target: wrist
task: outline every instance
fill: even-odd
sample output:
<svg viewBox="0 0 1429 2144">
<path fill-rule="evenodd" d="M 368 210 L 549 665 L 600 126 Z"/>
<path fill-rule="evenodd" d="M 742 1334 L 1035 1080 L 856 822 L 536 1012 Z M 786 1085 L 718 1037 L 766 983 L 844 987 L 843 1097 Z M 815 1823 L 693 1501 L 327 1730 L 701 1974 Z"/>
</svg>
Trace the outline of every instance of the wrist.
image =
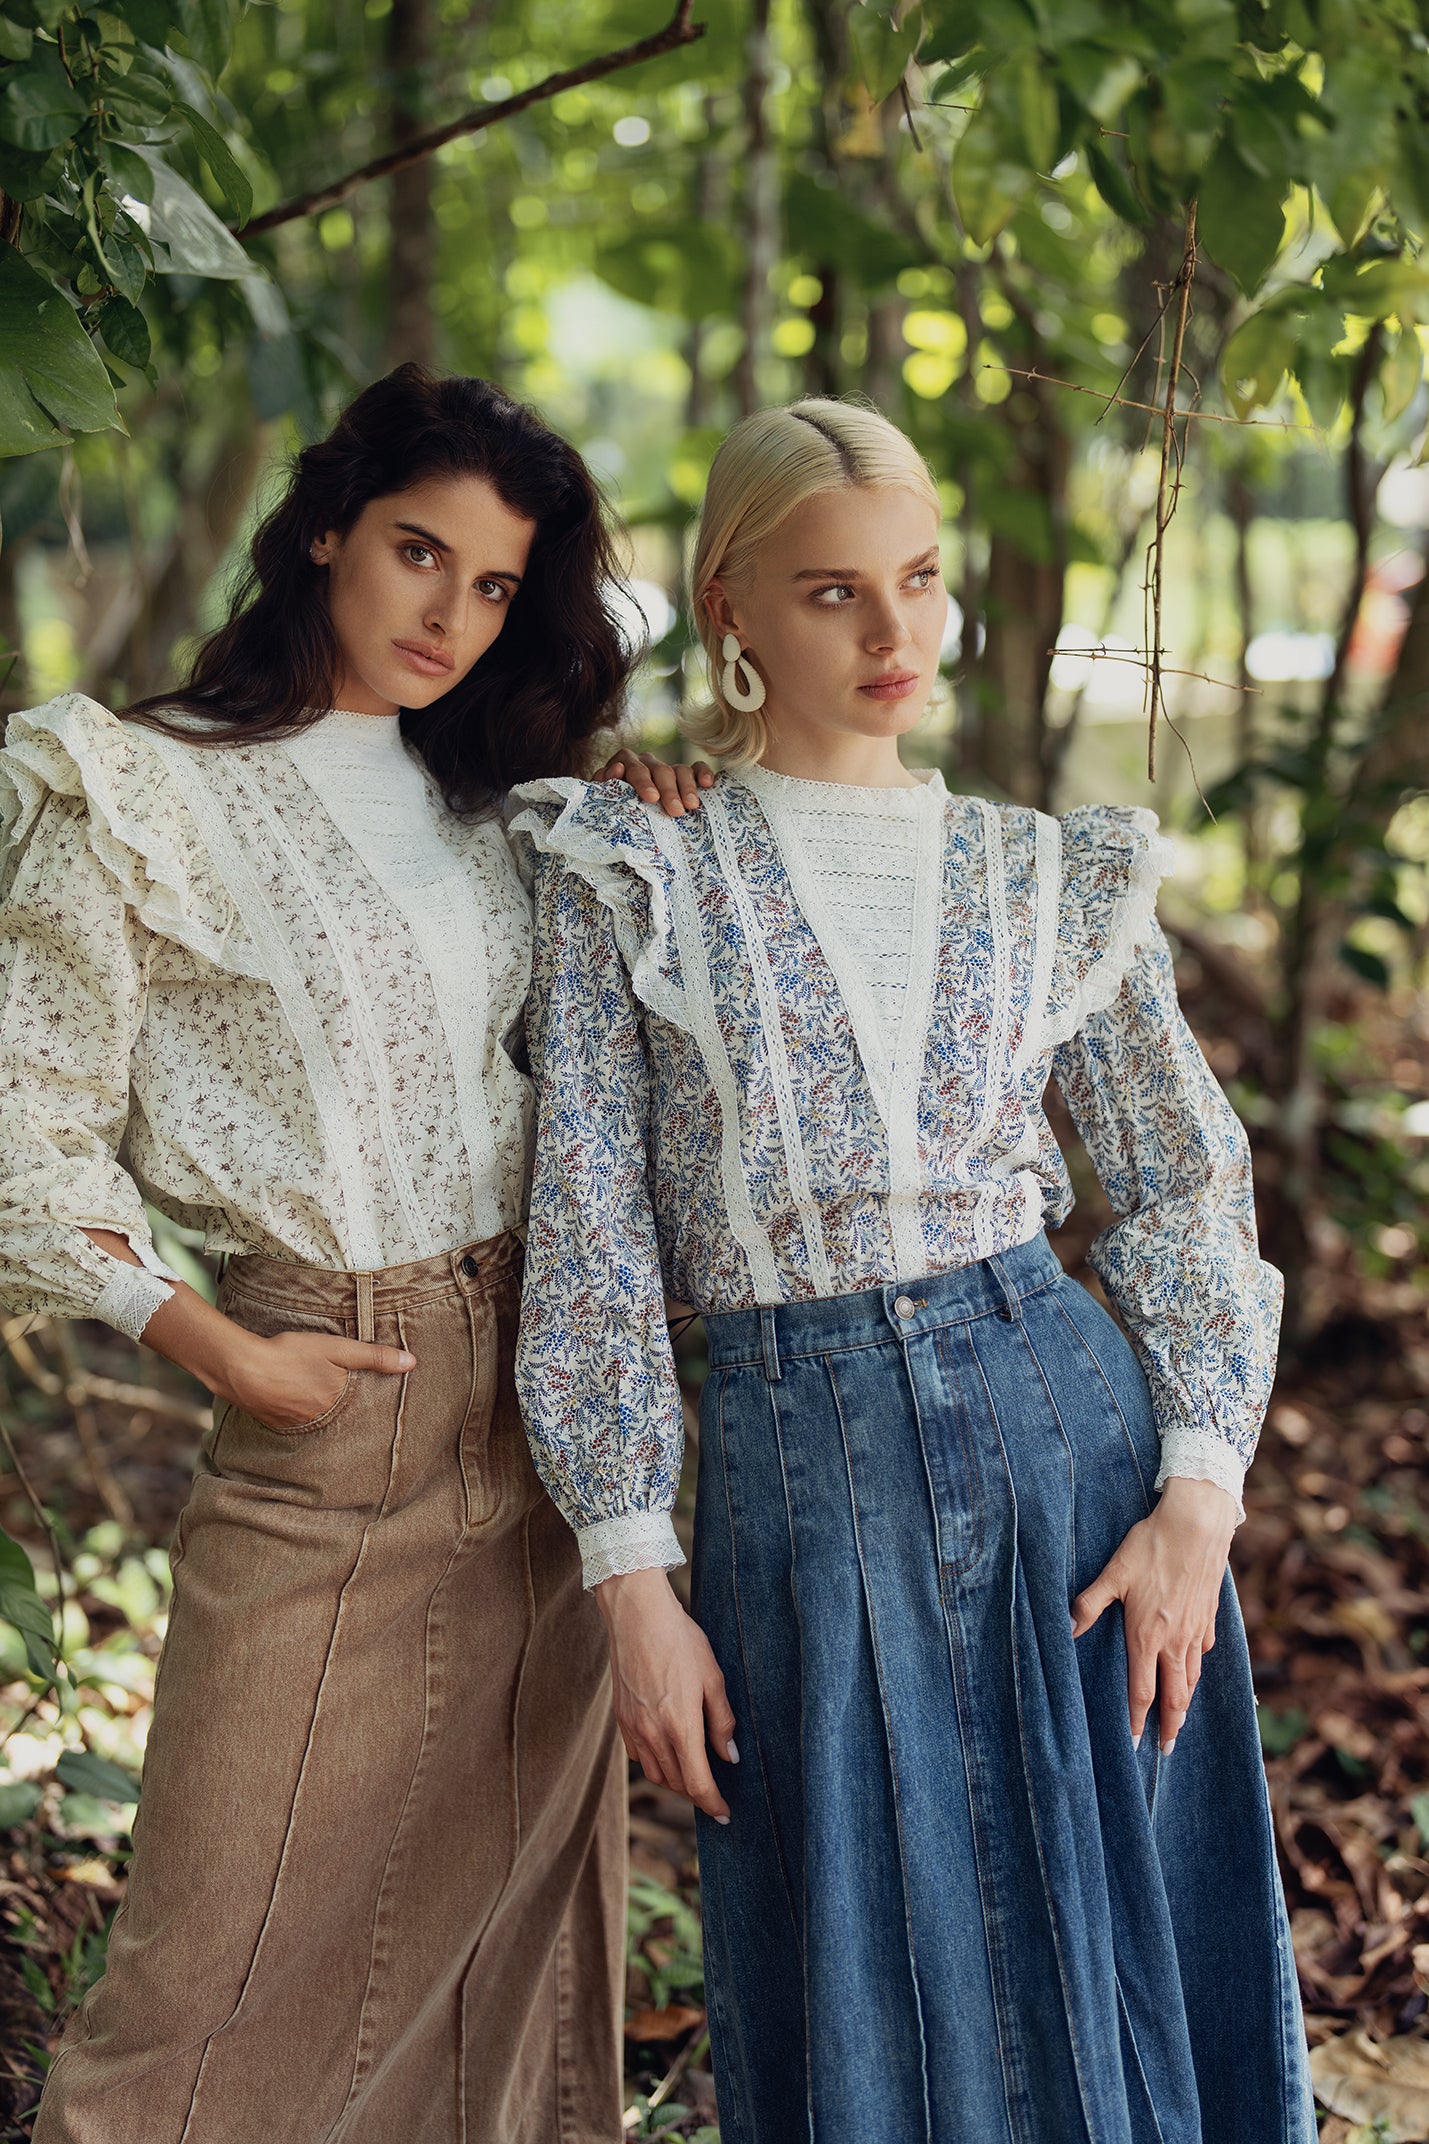
<svg viewBox="0 0 1429 2144">
<path fill-rule="evenodd" d="M 665 1598 L 674 1598 L 665 1567 L 655 1567 L 624 1573 L 614 1574 L 598 1583 L 593 1589 L 596 1602 L 608 1627 L 629 1613 L 642 1617 L 664 1605 Z"/>
<path fill-rule="evenodd" d="M 1235 1497 L 1220 1484 L 1199 1478 L 1172 1476 L 1164 1482 L 1158 1507 L 1179 1526 L 1192 1526 L 1207 1534 L 1218 1535 L 1223 1533 L 1228 1544 L 1236 1529 L 1239 1513 Z"/>
</svg>

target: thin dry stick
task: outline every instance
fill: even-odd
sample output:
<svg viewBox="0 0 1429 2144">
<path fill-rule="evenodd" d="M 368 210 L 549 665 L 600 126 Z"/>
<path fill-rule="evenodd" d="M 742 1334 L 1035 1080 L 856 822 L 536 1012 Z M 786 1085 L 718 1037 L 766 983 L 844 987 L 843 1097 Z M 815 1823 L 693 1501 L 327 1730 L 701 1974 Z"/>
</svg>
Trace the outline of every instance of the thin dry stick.
<svg viewBox="0 0 1429 2144">
<path fill-rule="evenodd" d="M 1112 649 L 1101 647 L 1086 648 L 1055 646 L 1045 651 L 1051 656 L 1093 662 L 1125 662 L 1144 668 L 1149 660 L 1149 651 L 1142 649 Z M 1162 661 L 1161 673 L 1198 680 L 1237 694 L 1243 690 L 1258 694 L 1262 688 L 1251 686 L 1242 687 L 1239 682 L 1220 679 L 1205 672 L 1175 667 Z"/>
<path fill-rule="evenodd" d="M 1110 407 L 1121 407 L 1149 414 L 1159 418 L 1164 416 L 1164 404 L 1152 404 L 1115 394 L 1108 396 L 1101 390 L 1053 376 L 1034 368 L 1021 368 L 998 364 L 984 364 L 979 371 L 996 371 L 1091 396 Z M 1178 411 L 1181 421 L 1203 421 L 1226 424 L 1239 428 L 1266 428 L 1286 431 L 1319 432 L 1318 426 L 1290 421 L 1241 418 L 1197 408 Z"/>
<path fill-rule="evenodd" d="M 705 25 L 691 22 L 692 0 L 681 0 L 665 29 L 575 67 L 553 73 L 531 87 L 495 103 L 474 108 L 453 121 L 375 159 L 323 187 L 291 199 L 258 216 L 234 233 L 244 242 L 274 228 L 335 206 L 363 185 L 407 168 L 454 140 L 474 134 L 571 89 L 693 43 L 705 36 Z"/>
<path fill-rule="evenodd" d="M 64 1568 L 57 1538 L 50 1520 L 20 1460 L 4 1416 L 0 1413 L 0 1439 L 12 1470 L 19 1482 L 28 1503 L 47 1540 L 56 1584 L 56 1614 L 62 1617 L 64 1597 Z"/>
<path fill-rule="evenodd" d="M 65 1372 L 64 1395 L 70 1406 L 83 1451 L 95 1486 L 109 1515 L 125 1527 L 132 1525 L 134 1516 L 132 1504 L 110 1468 L 91 1407 L 73 1333 L 65 1321 L 57 1321 L 53 1329 L 53 1338 Z"/>
<path fill-rule="evenodd" d="M 1148 739 L 1148 780 L 1156 779 L 1157 716 L 1166 712 L 1162 682 L 1164 569 L 1165 535 L 1178 505 L 1184 459 L 1184 443 L 1176 433 L 1177 401 L 1197 256 L 1196 241 L 1197 204 L 1193 197 L 1187 208 L 1183 257 L 1176 279 L 1179 296 L 1165 395 L 1154 529 L 1148 553 L 1148 571 L 1145 590 L 1151 645 L 1147 687 Z"/>
</svg>

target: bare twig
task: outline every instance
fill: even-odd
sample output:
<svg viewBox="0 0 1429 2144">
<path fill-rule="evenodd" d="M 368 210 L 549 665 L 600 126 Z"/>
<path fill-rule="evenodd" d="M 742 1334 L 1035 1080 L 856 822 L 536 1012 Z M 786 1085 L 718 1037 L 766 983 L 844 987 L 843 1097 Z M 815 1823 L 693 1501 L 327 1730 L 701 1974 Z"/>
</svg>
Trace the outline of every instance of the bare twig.
<svg viewBox="0 0 1429 2144">
<path fill-rule="evenodd" d="M 665 2103 L 696 2056 L 703 2053 L 709 2046 L 709 2031 L 701 2033 L 692 2032 L 686 2044 L 649 2097 L 648 2108 L 652 2111 Z"/>
<path fill-rule="evenodd" d="M 1035 368 L 1022 368 L 999 364 L 986 364 L 978 369 L 985 371 L 998 371 L 1092 397 L 1111 407 L 1120 407 L 1146 413 L 1159 418 L 1164 416 L 1164 404 L 1151 404 L 1115 393 L 1109 396 L 1102 390 L 1047 374 Z M 1262 428 L 1315 433 L 1319 427 L 1286 420 L 1267 420 L 1237 417 L 1200 409 L 1182 409 L 1177 412 L 1178 420 L 1183 422 L 1204 421 L 1229 425 L 1239 429 Z"/>
<path fill-rule="evenodd" d="M 133 1524 L 134 1514 L 132 1504 L 110 1468 L 89 1400 L 89 1395 L 72 1330 L 66 1321 L 58 1320 L 52 1328 L 52 1337 L 65 1371 L 64 1395 L 71 1408 L 76 1428 L 95 1487 L 109 1515 L 127 1528 Z"/>
<path fill-rule="evenodd" d="M 900 78 L 898 87 L 911 138 L 916 151 L 921 154 L 923 150 L 923 143 L 918 130 L 905 76 Z"/>
<path fill-rule="evenodd" d="M 499 101 L 471 109 L 454 120 L 372 160 L 340 178 L 270 209 L 234 233 L 244 242 L 280 226 L 335 206 L 363 185 L 403 170 L 454 140 L 483 131 L 561 93 L 696 42 L 705 35 L 705 25 L 691 22 L 692 0 L 680 0 L 672 17 L 663 30 L 577 66 L 553 73 L 527 89 Z"/>
<path fill-rule="evenodd" d="M 1155 515 L 1145 588 L 1151 647 L 1147 692 L 1148 734 L 1148 781 L 1156 780 L 1157 716 L 1165 712 L 1162 683 L 1165 534 L 1178 506 L 1184 457 L 1184 441 L 1176 432 L 1177 405 L 1197 255 L 1196 236 L 1197 205 L 1194 197 L 1187 207 L 1183 256 L 1176 278 L 1178 297 L 1173 343 L 1167 373 Z"/>
<path fill-rule="evenodd" d="M 1153 652 L 1145 649 L 1114 649 L 1102 647 L 1082 648 L 1062 646 L 1047 651 L 1050 655 L 1077 660 L 1132 663 L 1144 669 L 1153 661 Z M 1178 676 L 1198 680 L 1236 694 L 1244 689 L 1257 694 L 1262 688 L 1251 686 L 1242 687 L 1238 682 L 1218 678 L 1202 671 L 1179 668 L 1162 661 L 1160 671 L 1162 676 Z"/>
<path fill-rule="evenodd" d="M 31 1482 L 20 1459 L 4 1417 L 0 1413 L 0 1442 L 3 1446 L 11 1469 L 19 1481 L 29 1506 L 44 1534 L 49 1547 L 56 1586 L 56 1604 L 57 1630 L 62 1631 L 64 1592 L 64 1568 L 57 1537 L 50 1519 Z M 58 1637 L 55 1648 L 58 1653 Z"/>
</svg>

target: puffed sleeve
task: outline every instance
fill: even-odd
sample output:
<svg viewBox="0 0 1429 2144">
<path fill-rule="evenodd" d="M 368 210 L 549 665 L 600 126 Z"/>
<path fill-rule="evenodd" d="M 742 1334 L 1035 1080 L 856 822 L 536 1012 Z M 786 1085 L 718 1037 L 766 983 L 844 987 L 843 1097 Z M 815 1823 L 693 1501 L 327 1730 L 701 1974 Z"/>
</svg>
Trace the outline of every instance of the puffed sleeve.
<svg viewBox="0 0 1429 2144">
<path fill-rule="evenodd" d="M 1245 1131 L 1212 1073 L 1179 1007 L 1170 952 L 1153 910 L 1155 877 L 1136 815 L 1087 809 L 1064 819 L 1064 927 L 1072 936 L 1097 914 L 1111 914 L 1112 954 L 1053 1056 L 1053 1073 L 1118 1218 L 1093 1244 L 1088 1259 L 1119 1312 L 1148 1377 L 1162 1443 L 1158 1488 L 1172 1476 L 1213 1481 L 1239 1501 L 1244 1474 L 1254 1451 L 1274 1377 L 1282 1291 L 1281 1276 L 1259 1256 L 1249 1150 Z"/>
<path fill-rule="evenodd" d="M 511 828 L 534 876 L 535 936 L 528 1033 L 539 1111 L 517 1370 L 518 1387 L 536 1465 L 555 1502 L 578 1535 L 587 1587 L 615 1574 L 683 1562 L 671 1520 L 683 1452 L 682 1410 L 665 1316 L 657 1236 L 648 1185 L 646 1143 L 651 1082 L 634 977 L 663 927 L 662 863 L 640 806 L 622 795 L 563 781 L 531 784 L 517 794 L 528 804 Z"/>
<path fill-rule="evenodd" d="M 166 804 L 144 744 L 95 703 L 69 696 L 11 719 L 0 772 L 0 1295 L 11 1309 L 100 1318 L 134 1338 L 172 1291 L 173 1278 L 155 1252 L 140 1190 L 117 1159 L 130 1107 L 130 1056 L 142 1022 L 151 931 L 186 910 L 191 936 L 222 929 L 222 914 L 202 919 L 202 874 L 185 873 L 175 799 Z M 92 1227 L 124 1236 L 142 1263 L 136 1268 L 99 1249 L 84 1231 Z"/>
</svg>

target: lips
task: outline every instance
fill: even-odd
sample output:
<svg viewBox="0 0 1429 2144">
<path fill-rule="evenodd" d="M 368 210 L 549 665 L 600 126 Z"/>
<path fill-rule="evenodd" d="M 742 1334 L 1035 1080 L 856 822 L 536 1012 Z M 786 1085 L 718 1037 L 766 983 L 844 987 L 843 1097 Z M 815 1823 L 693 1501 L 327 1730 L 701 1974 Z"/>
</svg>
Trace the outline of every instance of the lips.
<svg viewBox="0 0 1429 2144">
<path fill-rule="evenodd" d="M 425 677 L 436 677 L 448 674 L 454 668 L 454 660 L 448 651 L 435 644 L 412 640 L 394 640 L 392 644 L 397 653 L 416 674 Z"/>
<path fill-rule="evenodd" d="M 896 672 L 886 674 L 859 687 L 861 693 L 877 699 L 896 700 L 906 698 L 916 689 L 919 683 L 918 674 L 913 672 Z"/>
</svg>

